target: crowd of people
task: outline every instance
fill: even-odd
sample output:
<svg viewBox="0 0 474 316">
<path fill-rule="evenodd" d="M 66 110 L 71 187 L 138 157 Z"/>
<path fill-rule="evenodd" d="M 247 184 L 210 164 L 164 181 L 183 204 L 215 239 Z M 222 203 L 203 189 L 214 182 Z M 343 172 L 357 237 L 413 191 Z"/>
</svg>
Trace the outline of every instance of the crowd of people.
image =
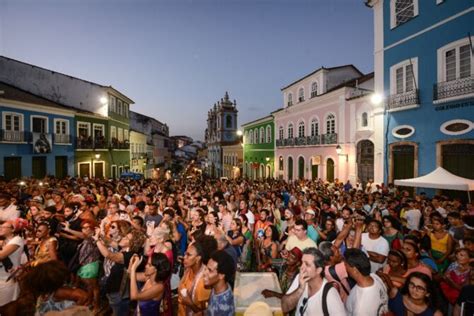
<svg viewBox="0 0 474 316">
<path fill-rule="evenodd" d="M 244 179 L 222 180 L 188 177 L 174 180 L 115 180 L 78 178 L 13 181 L 0 181 L 0 315 L 7 315 L 117 315 L 233 315 L 237 312 L 234 297 L 236 272 L 277 273 L 280 289 L 262 289 L 260 298 L 245 311 L 246 315 L 266 315 L 271 312 L 266 300 L 273 298 L 279 301 L 283 314 L 316 316 L 321 315 L 473 315 L 474 289 L 473 259 L 474 251 L 474 205 L 444 196 L 415 194 L 390 186 L 344 182 L 263 180 L 258 181 Z"/>
</svg>

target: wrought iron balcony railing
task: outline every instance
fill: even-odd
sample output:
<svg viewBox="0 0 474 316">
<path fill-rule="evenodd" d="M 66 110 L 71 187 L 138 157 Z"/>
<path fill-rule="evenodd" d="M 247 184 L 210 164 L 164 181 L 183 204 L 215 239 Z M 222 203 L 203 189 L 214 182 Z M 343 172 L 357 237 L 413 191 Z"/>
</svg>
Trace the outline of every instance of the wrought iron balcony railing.
<svg viewBox="0 0 474 316">
<path fill-rule="evenodd" d="M 111 148 L 114 149 L 128 149 L 130 148 L 130 144 L 128 140 L 120 141 L 118 139 L 114 138 L 112 138 L 111 143 Z"/>
<path fill-rule="evenodd" d="M 107 147 L 107 142 L 104 137 L 96 138 L 95 139 L 90 136 L 88 137 L 83 137 L 81 136 L 76 138 L 76 149 L 106 149 Z"/>
<path fill-rule="evenodd" d="M 474 92 L 474 75 L 469 77 L 463 78 L 450 81 L 441 82 L 434 84 L 433 95 L 433 100 L 440 100 L 454 97 L 458 97 L 466 95 L 473 94 Z"/>
<path fill-rule="evenodd" d="M 24 142 L 28 141 L 29 136 L 28 138 L 29 133 L 24 131 L 18 131 L 4 130 L 0 130 L 0 140 L 4 142 Z"/>
<path fill-rule="evenodd" d="M 419 104 L 419 90 L 414 90 L 407 92 L 388 96 L 387 101 L 387 106 L 389 110 L 401 109 L 408 106 L 415 105 Z"/>
<path fill-rule="evenodd" d="M 332 144 L 337 144 L 337 133 L 331 133 L 333 134 L 328 134 L 309 136 L 294 138 L 280 139 L 276 140 L 276 146 L 279 147 L 293 146 L 297 147 L 302 146 L 323 145 Z"/>
<path fill-rule="evenodd" d="M 66 134 L 53 134 L 53 137 L 54 143 L 61 144 L 70 144 L 71 142 L 71 136 Z"/>
</svg>

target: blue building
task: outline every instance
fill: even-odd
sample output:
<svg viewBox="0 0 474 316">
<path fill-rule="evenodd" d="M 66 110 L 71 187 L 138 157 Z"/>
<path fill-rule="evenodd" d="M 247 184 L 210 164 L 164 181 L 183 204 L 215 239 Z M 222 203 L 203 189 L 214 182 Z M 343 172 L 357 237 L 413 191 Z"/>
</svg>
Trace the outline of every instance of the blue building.
<svg viewBox="0 0 474 316">
<path fill-rule="evenodd" d="M 473 57 L 474 25 L 474 2 L 470 0 L 369 0 L 365 3 L 374 10 L 374 45 L 375 91 L 384 96 L 384 176 L 385 182 L 424 175 L 441 166 L 453 173 L 463 177 L 474 179 L 474 64 Z"/>
<path fill-rule="evenodd" d="M 74 149 L 72 140 L 74 139 L 74 117 L 75 111 L 71 108 L 47 100 L 7 84 L 0 82 L 0 112 L 1 116 L 0 129 L 0 174 L 9 180 L 24 177 L 42 178 L 46 175 L 53 175 L 59 178 L 63 178 L 69 174 L 74 174 Z"/>
</svg>

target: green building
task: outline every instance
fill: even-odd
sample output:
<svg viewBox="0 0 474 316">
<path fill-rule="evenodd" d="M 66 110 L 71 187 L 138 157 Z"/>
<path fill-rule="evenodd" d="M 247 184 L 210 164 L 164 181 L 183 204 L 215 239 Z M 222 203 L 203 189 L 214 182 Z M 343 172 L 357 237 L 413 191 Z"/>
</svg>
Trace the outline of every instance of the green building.
<svg viewBox="0 0 474 316">
<path fill-rule="evenodd" d="M 270 115 L 242 125 L 244 138 L 243 165 L 243 170 L 244 176 L 252 179 L 273 178 L 275 173 L 274 167 L 275 163 L 274 158 L 275 145 L 274 134 L 274 123 L 273 116 Z"/>
</svg>

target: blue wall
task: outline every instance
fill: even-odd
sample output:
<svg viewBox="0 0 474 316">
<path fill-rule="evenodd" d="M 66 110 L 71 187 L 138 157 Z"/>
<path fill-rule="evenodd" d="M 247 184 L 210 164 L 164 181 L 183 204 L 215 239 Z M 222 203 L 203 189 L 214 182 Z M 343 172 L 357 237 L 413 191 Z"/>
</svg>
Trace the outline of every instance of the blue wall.
<svg viewBox="0 0 474 316">
<path fill-rule="evenodd" d="M 437 65 L 437 50 L 450 43 L 468 37 L 468 31 L 473 37 L 474 33 L 474 10 L 387 50 L 384 53 L 384 79 L 385 95 L 390 95 L 390 67 L 409 58 L 418 58 L 418 74 L 417 87 L 419 91 L 420 103 L 419 108 L 386 113 L 385 120 L 385 128 L 388 128 L 386 140 L 388 144 L 400 141 L 411 141 L 419 143 L 418 162 L 418 175 L 425 175 L 436 168 L 436 142 L 441 140 L 474 138 L 474 131 L 460 135 L 446 135 L 440 131 L 440 127 L 444 122 L 454 119 L 463 119 L 474 120 L 474 98 L 458 100 L 439 104 L 433 104 L 433 85 L 438 82 Z M 467 9 L 474 3 L 470 0 L 446 0 L 441 5 L 436 5 L 436 0 L 419 0 L 419 16 L 391 30 L 390 25 L 390 1 L 385 1 L 384 8 L 384 41 L 386 46 L 398 41 L 438 22 Z M 415 133 L 408 138 L 400 139 L 392 136 L 392 129 L 399 125 L 412 125 L 415 129 Z M 459 104 L 464 103 L 464 107 L 445 110 L 436 110 L 440 105 Z M 385 157 L 388 162 L 389 154 L 387 145 Z M 386 180 L 388 170 L 384 168 Z"/>
<path fill-rule="evenodd" d="M 0 174 L 4 175 L 4 156 L 16 157 L 21 156 L 22 171 L 21 169 L 22 176 L 28 177 L 32 175 L 32 158 L 35 156 L 41 156 L 46 157 L 46 169 L 47 174 L 55 175 L 55 156 L 68 156 L 68 164 L 67 169 L 69 175 L 74 175 L 74 156 L 75 152 L 74 147 L 75 128 L 74 117 L 70 117 L 59 114 L 51 114 L 43 112 L 31 111 L 10 107 L 0 104 L 0 118 L 3 117 L 3 111 L 23 114 L 24 118 L 23 123 L 23 131 L 31 131 L 31 115 L 39 115 L 48 117 L 48 134 L 54 134 L 54 119 L 64 119 L 69 121 L 69 133 L 71 141 L 71 144 L 64 144 L 58 145 L 54 143 L 54 139 L 52 137 L 52 152 L 47 154 L 33 154 L 33 144 L 30 142 L 26 144 L 12 143 L 6 143 L 0 142 Z M 3 119 L 0 119 L 0 129 L 4 129 L 3 124 Z"/>
</svg>

